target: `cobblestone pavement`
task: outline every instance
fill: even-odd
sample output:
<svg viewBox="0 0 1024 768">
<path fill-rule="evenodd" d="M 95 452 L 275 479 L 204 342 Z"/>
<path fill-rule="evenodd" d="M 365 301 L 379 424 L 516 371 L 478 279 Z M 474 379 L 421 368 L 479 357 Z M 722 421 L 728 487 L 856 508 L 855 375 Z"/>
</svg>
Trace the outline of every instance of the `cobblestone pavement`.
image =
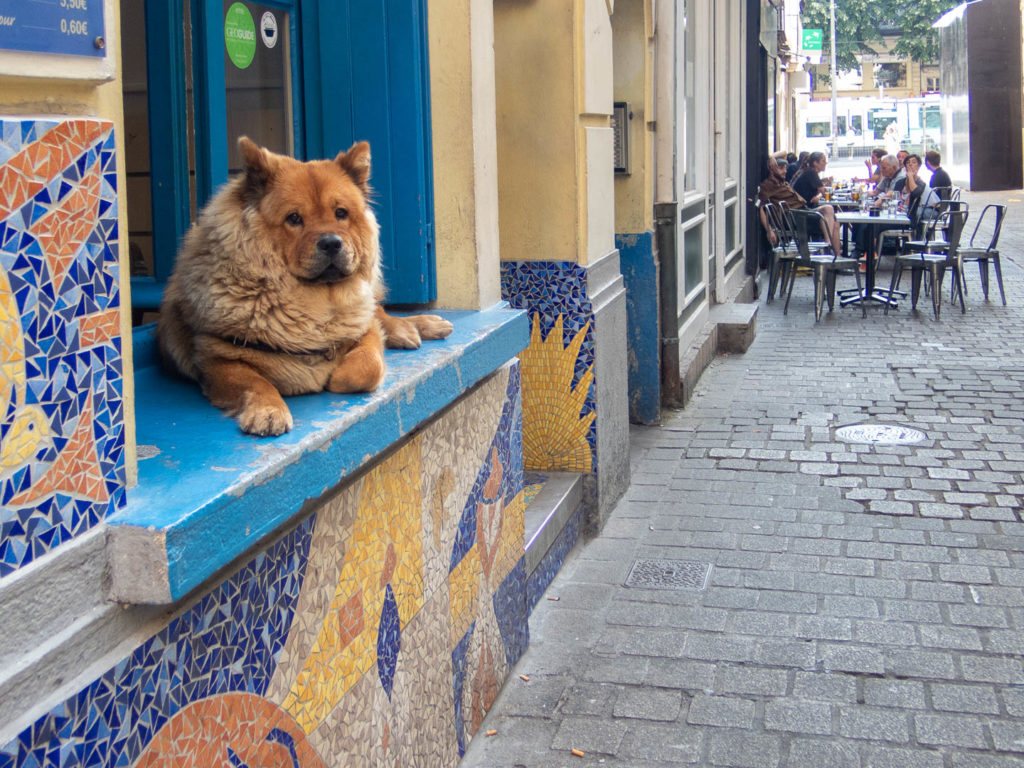
<svg viewBox="0 0 1024 768">
<path fill-rule="evenodd" d="M 760 308 L 757 340 L 747 354 L 717 358 L 703 376 L 687 408 L 667 414 L 662 427 L 632 429 L 632 483 L 601 535 L 577 548 L 532 615 L 530 645 L 468 750 L 463 766 L 727 766 L 731 768 L 1024 768 L 1024 480 L 1024 271 L 1007 258 L 1024 259 L 1024 192 L 964 196 L 972 202 L 1014 199 L 1002 248 L 1009 306 L 983 301 L 976 268 L 970 277 L 966 316 L 947 302 L 937 323 L 925 298 L 921 313 L 837 310 L 814 325 L 810 279 L 800 279 L 787 317 L 778 302 Z M 839 442 L 836 427 L 861 423 L 907 425 L 926 434 L 920 443 L 888 446 Z"/>
</svg>

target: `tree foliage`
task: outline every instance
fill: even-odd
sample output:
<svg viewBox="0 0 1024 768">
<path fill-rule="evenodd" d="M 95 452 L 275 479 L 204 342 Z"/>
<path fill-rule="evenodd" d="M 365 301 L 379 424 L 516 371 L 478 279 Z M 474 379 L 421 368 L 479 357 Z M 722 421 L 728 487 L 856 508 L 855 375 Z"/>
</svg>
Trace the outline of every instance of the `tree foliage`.
<svg viewBox="0 0 1024 768">
<path fill-rule="evenodd" d="M 934 62 L 938 56 L 938 36 L 931 26 L 942 14 L 959 4 L 959 0 L 835 0 L 837 66 L 840 71 L 859 68 L 858 55 L 883 52 L 885 47 L 881 31 L 898 34 L 898 40 L 892 52 L 919 62 Z M 821 28 L 824 32 L 823 61 L 828 61 L 831 54 L 830 0 L 803 0 L 801 17 L 804 28 Z"/>
</svg>

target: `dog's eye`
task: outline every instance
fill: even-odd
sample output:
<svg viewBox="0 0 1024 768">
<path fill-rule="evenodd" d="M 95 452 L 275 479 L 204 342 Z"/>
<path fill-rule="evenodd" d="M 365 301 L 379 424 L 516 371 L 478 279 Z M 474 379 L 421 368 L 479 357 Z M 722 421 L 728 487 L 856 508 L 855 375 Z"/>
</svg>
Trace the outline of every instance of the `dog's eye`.
<svg viewBox="0 0 1024 768">
<path fill-rule="evenodd" d="M 291 212 L 286 218 L 286 222 L 290 225 L 296 227 L 303 225 L 303 219 L 301 215 L 297 212 Z"/>
<path fill-rule="evenodd" d="M 342 207 L 338 207 L 340 208 L 336 208 L 335 213 L 336 219 L 343 220 L 347 218 L 349 213 L 348 210 Z"/>
</svg>

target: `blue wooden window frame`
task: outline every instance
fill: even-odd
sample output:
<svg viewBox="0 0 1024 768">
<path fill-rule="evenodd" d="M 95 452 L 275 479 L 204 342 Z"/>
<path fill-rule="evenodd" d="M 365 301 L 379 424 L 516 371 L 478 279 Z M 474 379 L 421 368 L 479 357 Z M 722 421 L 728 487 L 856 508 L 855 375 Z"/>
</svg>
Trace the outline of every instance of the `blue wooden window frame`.
<svg viewBox="0 0 1024 768">
<path fill-rule="evenodd" d="M 436 298 L 433 232 L 433 208 L 426 0 L 258 0 L 289 13 L 295 155 L 300 158 L 331 157 L 360 139 L 370 140 L 373 162 L 374 207 L 381 225 L 382 256 L 389 301 L 398 304 L 426 303 Z M 156 308 L 172 268 L 177 248 L 190 223 L 190 206 L 183 19 L 185 0 L 147 3 L 147 59 L 150 95 L 150 129 L 155 277 L 131 278 L 134 308 Z M 201 207 L 227 178 L 227 152 L 222 0 L 191 0 L 197 204 Z"/>
</svg>

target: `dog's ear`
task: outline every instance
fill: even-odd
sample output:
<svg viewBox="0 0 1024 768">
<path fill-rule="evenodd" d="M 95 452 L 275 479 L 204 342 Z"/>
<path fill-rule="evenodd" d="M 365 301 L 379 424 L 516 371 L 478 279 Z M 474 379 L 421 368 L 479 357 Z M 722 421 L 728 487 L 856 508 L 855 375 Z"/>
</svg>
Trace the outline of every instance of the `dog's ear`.
<svg viewBox="0 0 1024 768">
<path fill-rule="evenodd" d="M 364 193 L 368 193 L 368 182 L 370 175 L 370 144 L 364 140 L 352 145 L 349 150 L 338 154 L 334 160 L 337 165 L 348 174 L 355 184 L 361 188 Z"/>
<path fill-rule="evenodd" d="M 262 195 L 268 183 L 277 171 L 277 160 L 273 153 L 260 147 L 246 136 L 240 136 L 237 145 L 242 156 L 246 178 L 246 191 L 248 195 L 257 197 Z"/>
</svg>

